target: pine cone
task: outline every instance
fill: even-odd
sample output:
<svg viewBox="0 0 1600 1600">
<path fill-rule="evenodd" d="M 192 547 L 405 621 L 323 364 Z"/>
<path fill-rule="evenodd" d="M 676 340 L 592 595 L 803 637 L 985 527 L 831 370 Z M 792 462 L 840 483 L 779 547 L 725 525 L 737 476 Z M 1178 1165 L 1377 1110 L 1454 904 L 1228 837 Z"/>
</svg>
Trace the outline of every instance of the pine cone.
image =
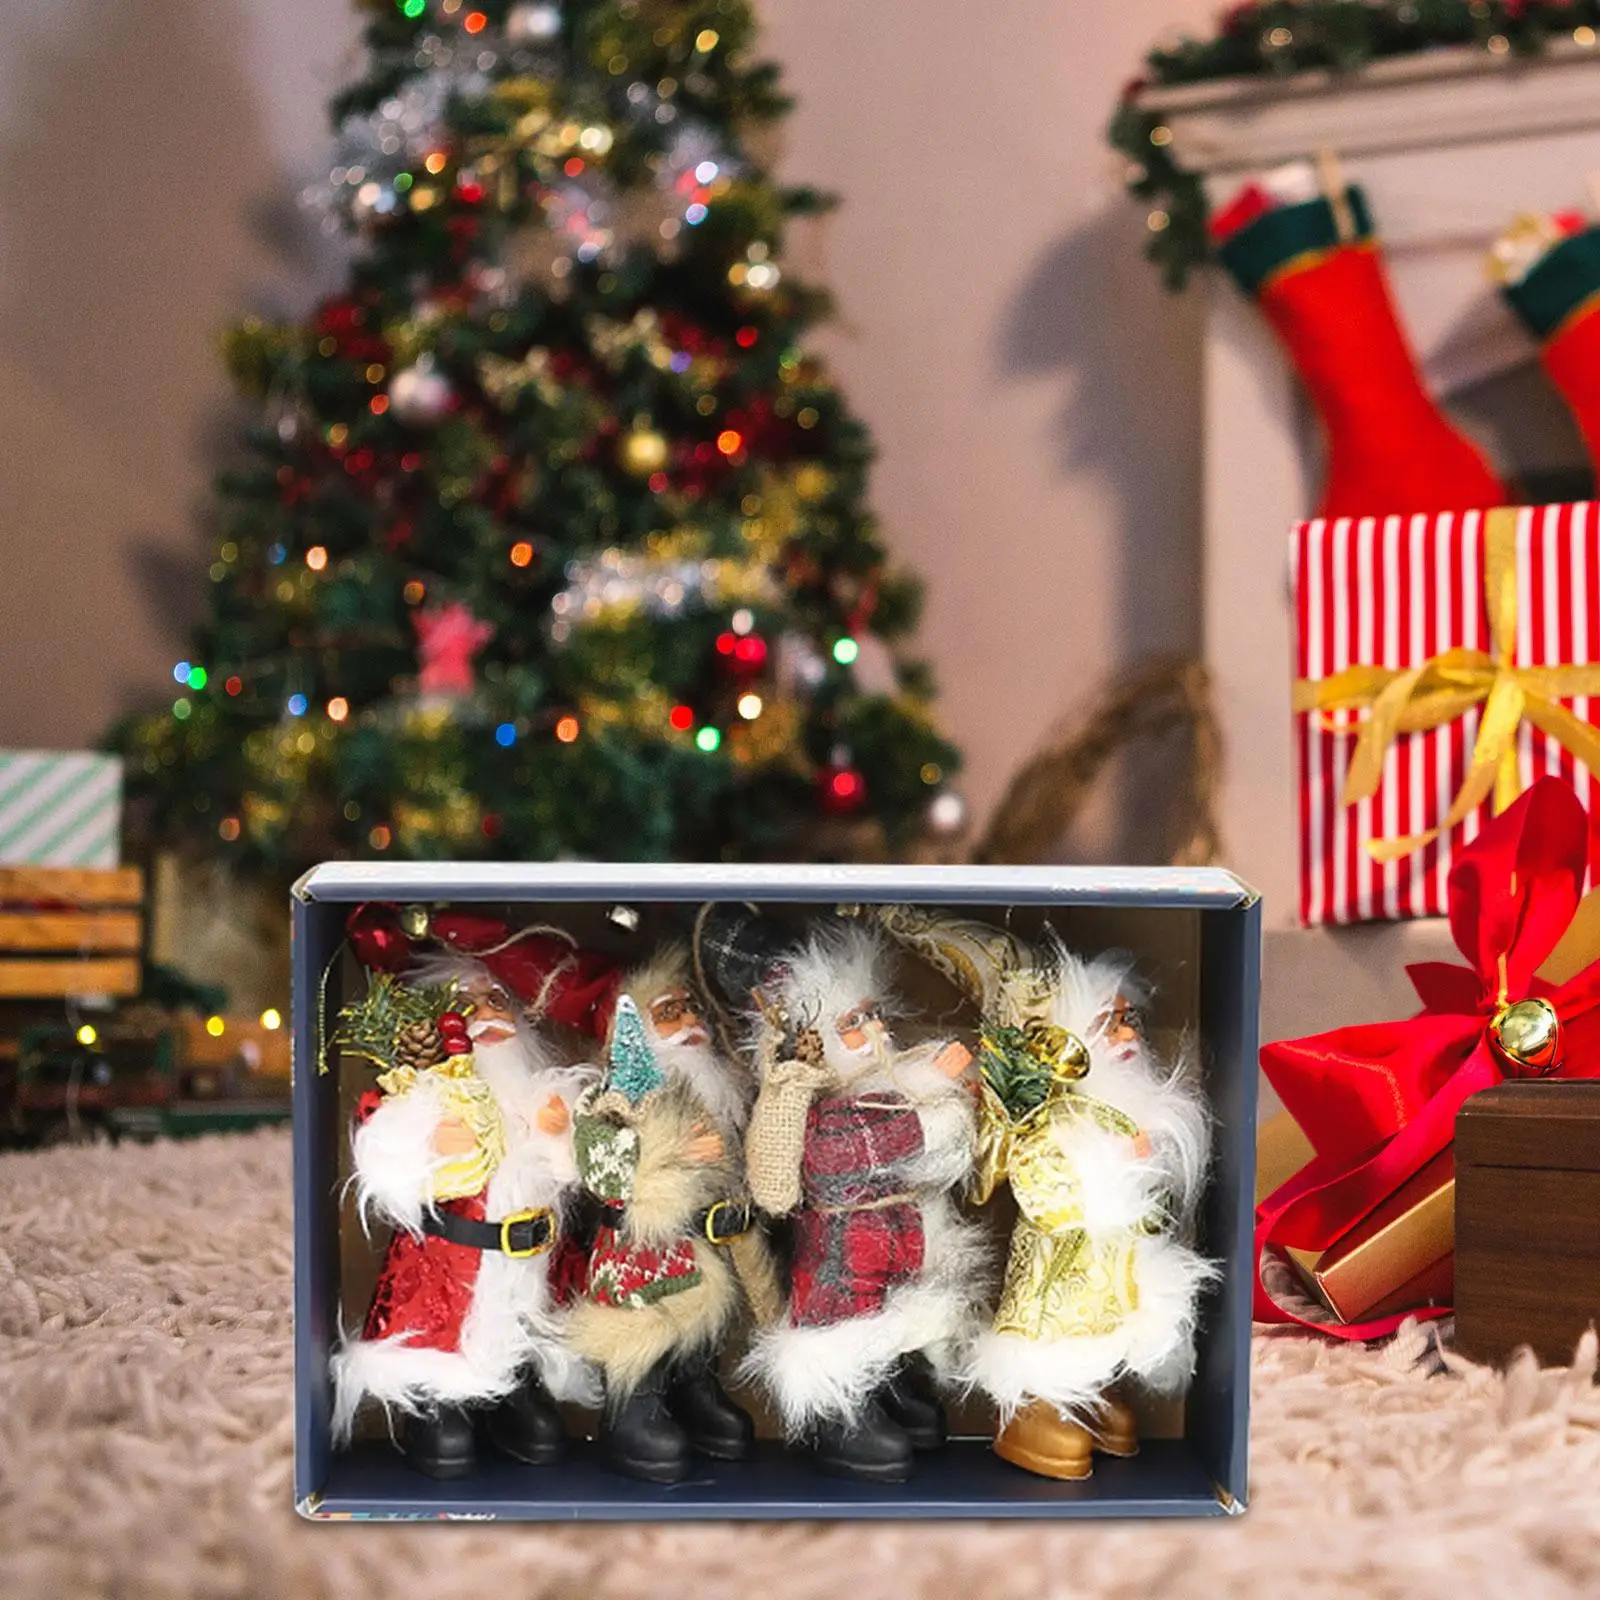
<svg viewBox="0 0 1600 1600">
<path fill-rule="evenodd" d="M 801 1028 L 796 1038 L 793 1053 L 795 1059 L 810 1067 L 820 1066 L 824 1060 L 824 1045 L 819 1031 L 813 1027 Z"/>
<path fill-rule="evenodd" d="M 433 1066 L 444 1059 L 445 1053 L 441 1036 L 435 1023 L 429 1020 L 419 1020 L 404 1025 L 399 1029 L 396 1039 L 394 1065 L 420 1071 Z"/>
</svg>

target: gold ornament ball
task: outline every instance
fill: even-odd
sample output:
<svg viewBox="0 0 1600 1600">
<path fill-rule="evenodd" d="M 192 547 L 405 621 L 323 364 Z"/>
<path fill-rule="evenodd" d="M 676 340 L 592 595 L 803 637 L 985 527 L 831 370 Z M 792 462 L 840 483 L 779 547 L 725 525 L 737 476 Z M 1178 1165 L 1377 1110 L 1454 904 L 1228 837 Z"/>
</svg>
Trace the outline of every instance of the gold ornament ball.
<svg viewBox="0 0 1600 1600">
<path fill-rule="evenodd" d="M 431 918 L 429 908 L 419 904 L 404 906 L 399 915 L 399 923 L 402 930 L 410 939 L 424 939 L 428 937 L 431 929 Z"/>
<path fill-rule="evenodd" d="M 1550 1002 L 1541 998 L 1529 998 L 1502 1007 L 1491 1021 L 1489 1032 L 1493 1045 L 1512 1067 L 1533 1074 L 1541 1074 L 1550 1070 L 1557 1064 L 1560 1039 L 1559 1017 Z"/>
<path fill-rule="evenodd" d="M 823 498 L 832 486 L 831 474 L 826 469 L 815 463 L 809 463 L 800 467 L 795 473 L 794 484 L 796 493 L 801 500 L 814 501 Z"/>
<path fill-rule="evenodd" d="M 665 437 L 653 429 L 635 427 L 623 438 L 620 448 L 620 458 L 624 469 L 635 476 L 647 477 L 663 469 L 668 461 L 668 443 Z"/>
</svg>

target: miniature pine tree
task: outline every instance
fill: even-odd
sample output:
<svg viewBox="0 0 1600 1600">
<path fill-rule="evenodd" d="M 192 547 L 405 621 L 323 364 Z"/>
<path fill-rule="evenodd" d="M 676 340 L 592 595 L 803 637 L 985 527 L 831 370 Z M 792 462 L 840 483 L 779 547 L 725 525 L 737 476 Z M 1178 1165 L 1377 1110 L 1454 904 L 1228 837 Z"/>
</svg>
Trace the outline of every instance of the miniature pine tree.
<svg viewBox="0 0 1600 1600">
<path fill-rule="evenodd" d="M 915 625 L 917 585 L 893 570 L 865 497 L 870 441 L 805 341 L 828 302 L 784 264 L 785 226 L 825 200 L 775 183 L 746 140 L 785 111 L 774 68 L 752 56 L 753 20 L 746 0 L 368 0 L 366 75 L 336 99 L 337 157 L 312 200 L 355 239 L 347 285 L 298 324 L 246 320 L 226 341 L 232 374 L 261 410 L 236 467 L 222 478 L 209 616 L 181 663 L 174 702 L 115 731 L 150 838 L 259 869 L 295 870 L 323 856 L 690 858 L 790 856 L 841 849 L 897 850 L 923 828 L 957 757 L 930 720 L 927 670 L 884 649 Z M 948 792 L 930 814 L 947 829 L 960 804 Z"/>
</svg>

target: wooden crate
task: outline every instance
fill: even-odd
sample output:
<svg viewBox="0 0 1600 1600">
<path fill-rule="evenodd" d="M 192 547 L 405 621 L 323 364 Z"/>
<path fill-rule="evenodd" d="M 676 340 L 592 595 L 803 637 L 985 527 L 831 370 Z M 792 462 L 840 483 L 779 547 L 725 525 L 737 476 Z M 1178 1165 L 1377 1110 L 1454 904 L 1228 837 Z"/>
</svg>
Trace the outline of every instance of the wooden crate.
<svg viewBox="0 0 1600 1600">
<path fill-rule="evenodd" d="M 0 1000 L 45 1000 L 86 993 L 128 998 L 140 992 L 143 927 L 143 875 L 139 868 L 94 869 L 0 866 Z"/>
</svg>

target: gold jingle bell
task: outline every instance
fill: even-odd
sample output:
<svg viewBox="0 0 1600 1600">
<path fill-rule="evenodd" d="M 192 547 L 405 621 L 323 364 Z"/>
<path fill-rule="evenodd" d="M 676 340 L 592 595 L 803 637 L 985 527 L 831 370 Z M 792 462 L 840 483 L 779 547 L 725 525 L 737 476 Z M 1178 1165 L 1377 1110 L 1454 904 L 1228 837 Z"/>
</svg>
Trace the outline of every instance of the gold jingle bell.
<svg viewBox="0 0 1600 1600">
<path fill-rule="evenodd" d="M 419 904 L 410 904 L 401 909 L 398 919 L 401 930 L 411 939 L 424 939 L 429 936 L 431 928 L 431 917 L 429 907 Z"/>
<path fill-rule="evenodd" d="M 1036 1022 L 1028 1025 L 1025 1031 L 1026 1045 L 1029 1054 L 1042 1064 L 1049 1066 L 1053 1079 L 1066 1082 L 1075 1081 L 1085 1076 L 1091 1067 L 1088 1049 L 1077 1036 L 1065 1028 Z"/>
<path fill-rule="evenodd" d="M 1555 1008 L 1544 998 L 1529 998 L 1501 1006 L 1489 1024 L 1489 1035 L 1492 1045 L 1516 1075 L 1538 1075 L 1548 1072 L 1557 1065 L 1560 1041 L 1560 1022 Z"/>
</svg>

